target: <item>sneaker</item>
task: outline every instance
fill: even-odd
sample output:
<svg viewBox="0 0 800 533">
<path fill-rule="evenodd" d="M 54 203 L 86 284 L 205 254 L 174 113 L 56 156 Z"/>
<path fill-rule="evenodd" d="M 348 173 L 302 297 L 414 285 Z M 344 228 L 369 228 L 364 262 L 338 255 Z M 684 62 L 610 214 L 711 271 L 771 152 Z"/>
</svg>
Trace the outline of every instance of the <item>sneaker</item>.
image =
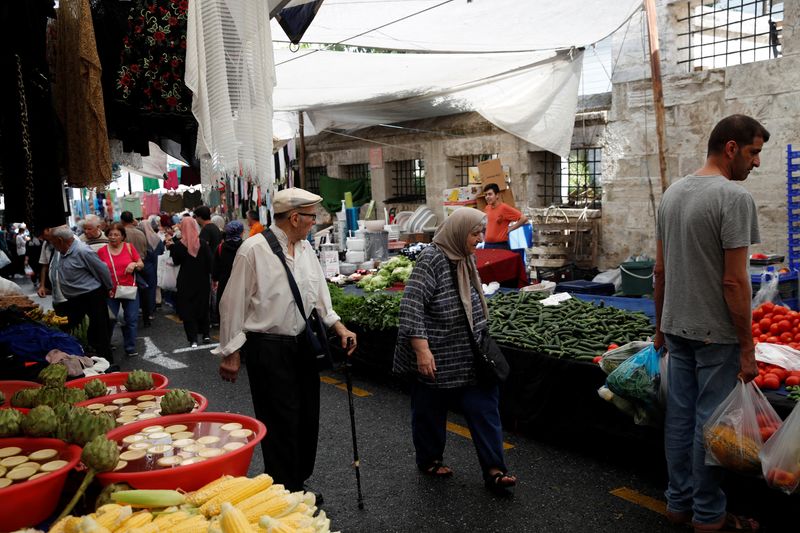
<svg viewBox="0 0 800 533">
<path fill-rule="evenodd" d="M 195 348 L 198 346 L 197 342 L 192 342 L 190 346 L 190 347 Z"/>
<path fill-rule="evenodd" d="M 140 354 L 136 351 L 131 351 L 133 352 L 126 352 L 126 356 L 129 357 L 136 357 Z"/>
<path fill-rule="evenodd" d="M 203 344 L 210 344 L 212 342 L 210 337 L 207 336 L 203 338 Z"/>
</svg>

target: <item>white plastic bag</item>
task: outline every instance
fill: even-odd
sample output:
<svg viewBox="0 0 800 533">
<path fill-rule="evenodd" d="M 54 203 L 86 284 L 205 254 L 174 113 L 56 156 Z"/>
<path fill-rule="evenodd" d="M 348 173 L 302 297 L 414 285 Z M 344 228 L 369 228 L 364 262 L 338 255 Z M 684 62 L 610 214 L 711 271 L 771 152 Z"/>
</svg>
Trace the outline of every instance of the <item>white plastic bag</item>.
<svg viewBox="0 0 800 533">
<path fill-rule="evenodd" d="M 772 271 L 764 271 L 761 275 L 761 281 L 759 289 L 753 297 L 752 302 L 751 309 L 755 309 L 765 302 L 772 302 L 777 305 L 783 305 L 779 292 L 779 273 Z"/>
<path fill-rule="evenodd" d="M 0 277 L 0 296 L 23 295 L 24 293 L 19 285 L 11 281 L 4 278 Z"/>
<path fill-rule="evenodd" d="M 635 355 L 652 344 L 652 342 L 646 341 L 633 341 L 624 345 L 604 353 L 600 362 L 600 367 L 606 374 L 610 374 L 621 364 L 633 355 Z"/>
<path fill-rule="evenodd" d="M 617 291 L 621 289 L 622 280 L 620 268 L 616 268 L 605 272 L 601 272 L 594 277 L 592 281 L 598 283 L 612 283 Z"/>
<path fill-rule="evenodd" d="M 769 486 L 789 494 L 795 492 L 800 484 L 800 402 L 793 409 L 790 415 L 773 436 L 767 440 L 759 455 L 762 465 L 762 473 Z"/>
<path fill-rule="evenodd" d="M 9 265 L 12 261 L 11 260 L 6 253 L 0 250 L 0 269 L 5 267 Z"/>
<path fill-rule="evenodd" d="M 800 370 L 800 351 L 794 349 L 789 346 L 760 342 L 755 346 L 755 357 L 758 362 L 762 362 L 779 366 L 789 371 Z"/>
<path fill-rule="evenodd" d="M 177 290 L 177 277 L 179 272 L 180 266 L 175 266 L 170 257 L 170 252 L 167 251 L 158 257 L 157 274 L 157 285 L 164 291 L 168 291 L 169 292 Z"/>
</svg>

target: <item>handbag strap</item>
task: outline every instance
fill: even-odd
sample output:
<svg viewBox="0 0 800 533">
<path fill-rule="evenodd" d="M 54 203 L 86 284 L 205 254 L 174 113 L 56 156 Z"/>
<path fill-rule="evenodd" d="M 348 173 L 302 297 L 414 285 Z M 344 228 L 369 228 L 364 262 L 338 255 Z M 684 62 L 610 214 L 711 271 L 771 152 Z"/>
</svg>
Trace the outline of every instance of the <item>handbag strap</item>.
<svg viewBox="0 0 800 533">
<path fill-rule="evenodd" d="M 454 264 L 448 260 L 449 265 L 454 288 L 458 297 L 458 304 L 465 327 L 468 333 L 471 347 L 475 355 L 479 354 L 480 352 L 474 333 L 470 325 L 467 315 L 466 310 L 460 297 L 457 276 L 457 272 Z"/>
<path fill-rule="evenodd" d="M 112 253 L 110 248 L 107 244 L 105 249 L 107 249 L 112 266 L 112 270 L 116 282 L 116 286 L 120 286 L 120 284 L 116 270 Z M 129 254 L 132 259 L 132 255 L 130 251 L 130 243 L 126 243 L 129 249 Z M 136 278 L 135 271 L 133 275 L 134 279 L 134 285 L 135 283 L 135 276 Z"/>
<path fill-rule="evenodd" d="M 302 302 L 299 289 L 297 285 L 294 277 L 288 266 L 286 259 L 280 244 L 272 231 L 268 228 L 261 232 L 262 236 L 266 239 L 272 251 L 280 260 L 287 274 L 289 285 L 293 295 L 297 307 L 306 323 L 307 327 L 310 327 Z"/>
</svg>

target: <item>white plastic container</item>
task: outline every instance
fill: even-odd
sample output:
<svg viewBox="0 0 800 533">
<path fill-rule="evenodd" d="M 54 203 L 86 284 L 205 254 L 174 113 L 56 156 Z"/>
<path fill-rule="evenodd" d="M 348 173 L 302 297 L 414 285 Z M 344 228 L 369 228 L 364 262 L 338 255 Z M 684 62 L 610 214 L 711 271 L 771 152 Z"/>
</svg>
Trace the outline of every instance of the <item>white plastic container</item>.
<svg viewBox="0 0 800 533">
<path fill-rule="evenodd" d="M 362 250 L 348 250 L 345 254 L 347 264 L 348 263 L 353 263 L 357 264 L 365 262 L 365 252 Z"/>
<path fill-rule="evenodd" d="M 348 251 L 363 251 L 365 247 L 365 240 L 360 238 L 349 237 L 346 240 L 346 246 Z"/>
</svg>

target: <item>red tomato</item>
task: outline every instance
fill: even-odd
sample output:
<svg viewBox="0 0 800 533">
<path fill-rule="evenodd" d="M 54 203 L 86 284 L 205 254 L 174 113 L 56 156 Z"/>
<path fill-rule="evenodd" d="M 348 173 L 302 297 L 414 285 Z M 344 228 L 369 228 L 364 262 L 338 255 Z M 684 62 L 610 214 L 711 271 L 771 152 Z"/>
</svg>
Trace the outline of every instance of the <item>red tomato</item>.
<svg viewBox="0 0 800 533">
<path fill-rule="evenodd" d="M 779 339 L 780 337 L 781 342 L 785 343 L 789 343 L 793 341 L 793 336 L 791 332 L 786 331 L 782 333 L 781 333 Z"/>
<path fill-rule="evenodd" d="M 784 319 L 779 321 L 778 324 L 779 327 L 781 332 L 788 332 L 792 329 L 792 325 L 790 321 Z"/>
<path fill-rule="evenodd" d="M 761 307 L 767 312 L 771 312 L 774 307 L 775 307 L 774 303 L 767 301 L 769 302 L 764 302 Z"/>
<path fill-rule="evenodd" d="M 787 308 L 780 306 L 774 306 L 772 310 L 771 311 L 773 315 L 774 316 L 781 315 L 785 315 L 785 314 L 788 310 Z"/>
<path fill-rule="evenodd" d="M 771 374 L 776 376 L 779 381 L 779 382 L 783 382 L 789 375 L 788 371 L 784 370 L 785 369 L 775 368 L 777 369 L 773 369 L 769 370 L 767 374 Z"/>
<path fill-rule="evenodd" d="M 608 346 L 607 351 L 610 351 L 619 348 L 619 345 L 615 343 L 612 343 Z"/>
<path fill-rule="evenodd" d="M 765 317 L 759 321 L 759 327 L 761 331 L 765 333 L 768 332 L 772 323 L 771 320 Z"/>
<path fill-rule="evenodd" d="M 799 343 L 800 343 L 800 330 L 794 337 L 794 342 Z"/>
<path fill-rule="evenodd" d="M 770 426 L 766 427 L 761 427 L 760 429 L 760 433 L 762 442 L 766 442 L 775 432 L 776 431 L 774 427 Z"/>
<path fill-rule="evenodd" d="M 784 382 L 786 386 L 795 386 L 800 385 L 800 376 L 798 376 L 790 375 L 790 376 L 786 378 Z"/>
<path fill-rule="evenodd" d="M 797 350 L 799 345 L 795 342 L 791 342 L 787 345 L 793 349 Z"/>
<path fill-rule="evenodd" d="M 770 336 L 766 338 L 765 342 L 775 344 L 779 344 L 779 342 L 780 342 L 778 338 L 774 336 Z"/>
<path fill-rule="evenodd" d="M 761 334 L 759 337 L 759 341 L 762 342 L 766 342 L 768 337 L 766 334 Z"/>
<path fill-rule="evenodd" d="M 772 323 L 769 328 L 769 333 L 775 336 L 779 335 L 781 333 L 781 329 L 778 322 L 772 322 Z"/>
<path fill-rule="evenodd" d="M 592 362 L 596 364 L 599 364 L 603 357 L 598 355 L 593 358 Z"/>
<path fill-rule="evenodd" d="M 790 372 L 790 376 L 795 376 L 800 377 L 800 370 L 795 370 Z"/>
<path fill-rule="evenodd" d="M 765 390 L 776 390 L 780 387 L 780 383 L 778 377 L 773 374 L 768 374 L 763 377 L 763 386 L 759 387 Z"/>
<path fill-rule="evenodd" d="M 756 309 L 755 309 L 752 314 L 752 318 L 753 322 L 757 323 L 758 322 L 764 317 L 764 311 L 760 307 Z"/>
<path fill-rule="evenodd" d="M 800 318 L 796 317 L 792 319 L 792 323 L 794 327 L 796 327 L 800 326 Z"/>
<path fill-rule="evenodd" d="M 760 374 L 759 376 L 755 377 L 754 382 L 756 386 L 760 389 L 762 389 L 764 380 L 763 375 Z"/>
</svg>

